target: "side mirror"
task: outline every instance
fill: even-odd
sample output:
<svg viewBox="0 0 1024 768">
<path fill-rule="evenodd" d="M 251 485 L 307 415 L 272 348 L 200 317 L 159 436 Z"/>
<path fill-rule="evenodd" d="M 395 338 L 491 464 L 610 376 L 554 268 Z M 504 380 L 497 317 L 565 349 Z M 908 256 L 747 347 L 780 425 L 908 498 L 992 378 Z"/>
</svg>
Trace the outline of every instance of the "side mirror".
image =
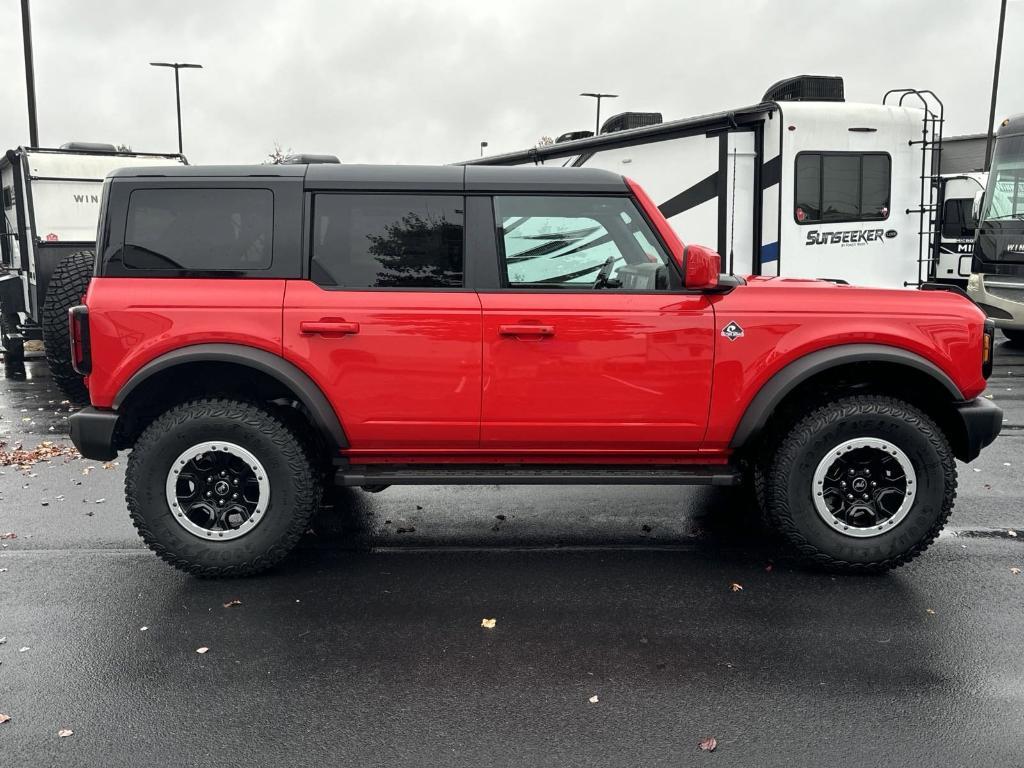
<svg viewBox="0 0 1024 768">
<path fill-rule="evenodd" d="M 985 191 L 977 191 L 974 196 L 972 207 L 972 216 L 974 220 L 976 228 L 980 221 L 981 208 Z"/>
<path fill-rule="evenodd" d="M 693 290 L 705 290 L 717 288 L 721 265 L 721 258 L 718 253 L 706 247 L 698 245 L 687 245 L 683 250 L 681 258 L 676 259 L 677 263 L 684 275 L 684 287 Z"/>
</svg>

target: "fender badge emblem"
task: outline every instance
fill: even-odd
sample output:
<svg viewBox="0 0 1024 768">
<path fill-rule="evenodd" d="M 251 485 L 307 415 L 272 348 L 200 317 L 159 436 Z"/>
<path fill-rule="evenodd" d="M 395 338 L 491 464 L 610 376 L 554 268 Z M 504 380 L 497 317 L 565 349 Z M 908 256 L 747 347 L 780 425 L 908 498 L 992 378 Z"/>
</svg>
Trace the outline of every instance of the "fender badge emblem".
<svg viewBox="0 0 1024 768">
<path fill-rule="evenodd" d="M 744 331 L 740 325 L 734 321 L 730 321 L 721 331 L 721 335 L 727 338 L 731 341 L 734 341 L 738 338 L 744 336 Z"/>
</svg>

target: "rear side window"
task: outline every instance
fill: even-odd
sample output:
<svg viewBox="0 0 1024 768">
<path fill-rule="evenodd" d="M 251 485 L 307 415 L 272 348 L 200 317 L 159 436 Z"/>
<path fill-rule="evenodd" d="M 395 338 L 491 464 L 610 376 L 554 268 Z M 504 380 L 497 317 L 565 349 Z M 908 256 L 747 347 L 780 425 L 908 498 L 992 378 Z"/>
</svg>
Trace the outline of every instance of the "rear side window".
<svg viewBox="0 0 1024 768">
<path fill-rule="evenodd" d="M 461 196 L 384 194 L 374 195 L 342 194 L 317 194 L 314 198 L 311 278 L 320 286 L 348 288 L 459 288 L 463 286 L 464 236 L 464 200 Z"/>
<path fill-rule="evenodd" d="M 795 201 L 794 216 L 798 224 L 833 222 L 876 221 L 888 218 L 890 205 L 891 163 L 889 155 L 884 153 L 829 153 L 803 152 L 797 156 L 795 170 Z"/>
<path fill-rule="evenodd" d="M 246 271 L 268 269 L 272 263 L 273 193 L 266 189 L 139 189 L 131 193 L 128 209 L 123 262 L 128 269 L 191 271 Z"/>
</svg>

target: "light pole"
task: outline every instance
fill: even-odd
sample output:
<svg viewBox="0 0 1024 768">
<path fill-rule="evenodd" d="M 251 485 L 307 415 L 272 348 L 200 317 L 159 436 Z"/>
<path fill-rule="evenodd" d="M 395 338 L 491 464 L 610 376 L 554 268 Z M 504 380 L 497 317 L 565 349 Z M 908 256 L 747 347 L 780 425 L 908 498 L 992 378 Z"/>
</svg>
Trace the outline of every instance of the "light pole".
<svg viewBox="0 0 1024 768">
<path fill-rule="evenodd" d="M 21 0 L 24 54 L 30 141 L 30 146 L 39 147 L 35 91 L 33 55 L 29 0 Z"/>
<path fill-rule="evenodd" d="M 598 136 L 600 130 L 601 99 L 605 98 L 617 98 L 619 94 L 601 93 L 586 92 L 579 94 L 581 96 L 595 98 L 596 100 L 596 119 L 594 136 Z"/>
<path fill-rule="evenodd" d="M 482 157 L 484 152 L 484 149 L 488 147 L 489 145 L 487 141 L 481 141 L 480 144 L 480 157 Z"/>
<path fill-rule="evenodd" d="M 990 169 L 997 94 L 1001 60 L 1001 55 L 1007 0 L 1002 0 L 998 28 L 993 80 L 991 98 L 990 115 L 986 145 L 985 161 L 983 168 L 987 173 Z"/>
<path fill-rule="evenodd" d="M 176 98 L 178 139 L 179 154 L 183 154 L 181 118 L 179 70 L 183 68 L 202 68 L 201 64 L 183 63 L 150 62 L 150 65 L 157 67 L 166 67 L 174 69 Z"/>
</svg>

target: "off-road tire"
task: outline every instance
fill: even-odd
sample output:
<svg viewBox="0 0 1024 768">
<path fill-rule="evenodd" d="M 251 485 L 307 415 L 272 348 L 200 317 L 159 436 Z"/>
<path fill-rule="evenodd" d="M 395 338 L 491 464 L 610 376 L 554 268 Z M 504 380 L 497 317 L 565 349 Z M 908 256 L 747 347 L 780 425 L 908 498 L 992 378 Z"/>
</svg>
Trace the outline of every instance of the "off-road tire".
<svg viewBox="0 0 1024 768">
<path fill-rule="evenodd" d="M 802 562 L 835 571 L 856 572 L 879 572 L 898 567 L 914 559 L 935 540 L 952 511 L 957 488 L 956 465 L 948 440 L 933 420 L 911 404 L 888 396 L 849 396 L 820 407 L 798 421 L 785 433 L 763 469 L 764 514 Z M 890 530 L 864 539 L 847 536 L 829 526 L 818 513 L 812 497 L 813 475 L 824 455 L 846 440 L 867 437 L 882 439 L 903 451 L 916 472 L 916 494 L 907 516 Z"/>
<path fill-rule="evenodd" d="M 56 267 L 48 285 L 41 317 L 46 357 L 53 380 L 72 402 L 78 404 L 89 404 L 89 395 L 82 376 L 75 372 L 72 365 L 69 334 L 68 309 L 81 303 L 94 270 L 94 251 L 84 250 L 67 255 Z"/>
<path fill-rule="evenodd" d="M 126 477 L 126 501 L 132 522 L 149 548 L 174 567 L 201 577 L 235 577 L 256 574 L 275 566 L 293 549 L 307 528 L 321 498 L 320 478 L 305 443 L 276 416 L 258 405 L 226 399 L 199 399 L 178 405 L 161 414 L 142 432 L 128 458 Z M 166 496 L 166 478 L 176 458 L 189 448 L 209 440 L 234 443 L 252 453 L 266 469 L 271 498 L 264 516 L 252 530 L 230 541 L 205 540 L 186 530 L 174 518 Z"/>
<path fill-rule="evenodd" d="M 1004 334 L 1009 342 L 1018 346 L 1024 346 L 1024 330 L 1010 329 L 1002 329 L 1003 334 Z"/>
<path fill-rule="evenodd" d="M 13 313 L 6 313 L 0 307 L 0 344 L 4 349 L 4 360 L 5 368 L 10 368 L 24 363 L 24 340 L 19 336 L 15 336 L 15 329 L 17 325 L 17 315 Z"/>
</svg>

